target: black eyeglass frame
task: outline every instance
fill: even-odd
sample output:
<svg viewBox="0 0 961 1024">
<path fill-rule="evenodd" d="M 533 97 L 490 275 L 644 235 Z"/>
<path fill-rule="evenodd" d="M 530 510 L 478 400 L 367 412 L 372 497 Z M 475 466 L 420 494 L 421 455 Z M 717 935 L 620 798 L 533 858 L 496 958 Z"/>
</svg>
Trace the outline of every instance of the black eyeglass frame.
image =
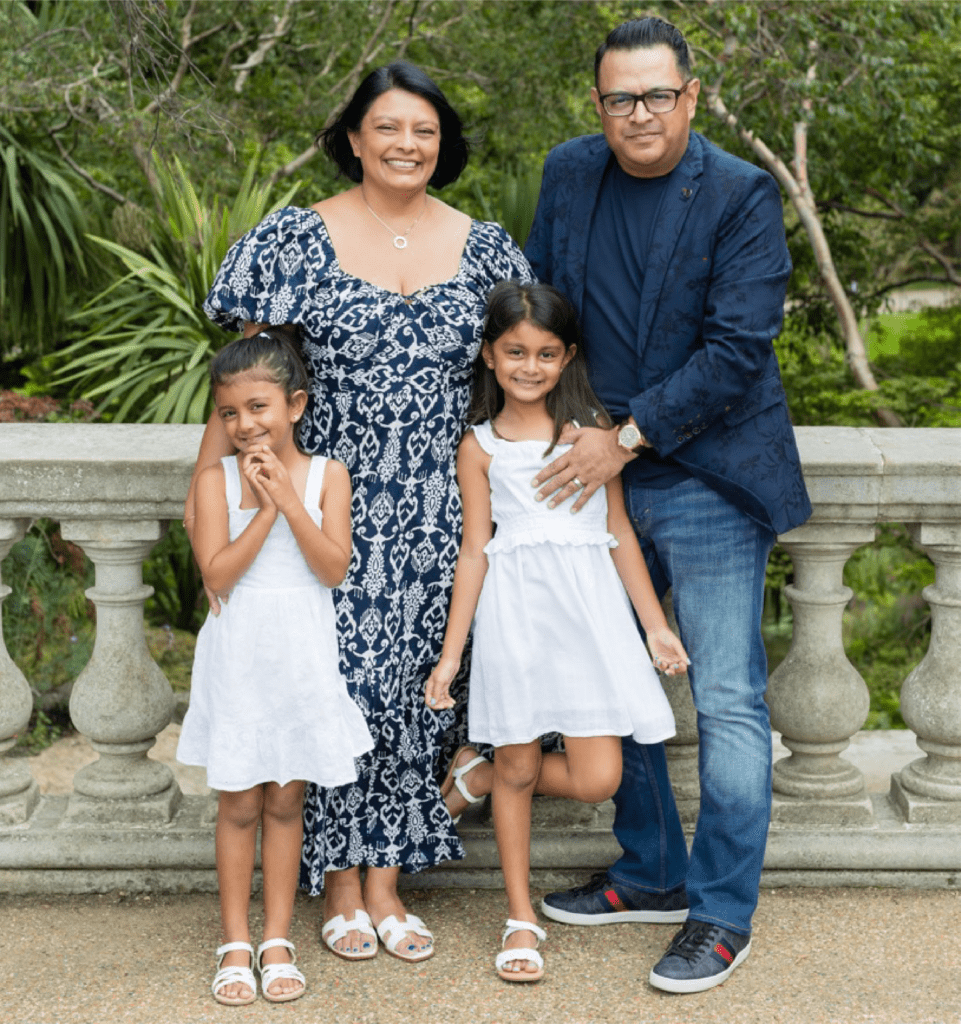
<svg viewBox="0 0 961 1024">
<path fill-rule="evenodd" d="M 673 112 L 676 108 L 679 98 L 688 88 L 692 80 L 688 80 L 681 89 L 667 88 L 661 88 L 650 90 L 643 94 L 633 94 L 621 91 L 612 92 L 607 94 L 599 95 L 598 99 L 607 116 L 618 117 L 632 116 L 638 102 L 642 102 L 648 112 L 652 114 L 664 114 Z M 674 97 L 674 105 L 668 110 L 652 111 L 648 105 L 647 97 L 659 93 L 672 93 Z M 634 101 L 630 111 L 623 113 L 613 113 L 607 109 L 605 101 L 612 97 L 629 97 Z"/>
</svg>

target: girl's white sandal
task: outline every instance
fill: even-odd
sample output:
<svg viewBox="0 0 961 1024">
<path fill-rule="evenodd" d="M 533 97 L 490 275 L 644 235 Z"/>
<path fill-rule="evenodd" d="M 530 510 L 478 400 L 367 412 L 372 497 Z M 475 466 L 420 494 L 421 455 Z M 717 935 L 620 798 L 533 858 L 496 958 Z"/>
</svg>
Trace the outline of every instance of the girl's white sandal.
<svg viewBox="0 0 961 1024">
<path fill-rule="evenodd" d="M 306 990 L 306 981 L 302 973 L 295 967 L 296 957 L 294 944 L 284 938 L 275 938 L 264 941 L 257 949 L 257 966 L 261 976 L 261 987 L 265 1000 L 276 1003 L 290 1001 L 300 998 Z M 262 959 L 264 951 L 278 946 L 283 946 L 290 950 L 291 961 L 287 963 L 263 964 Z M 291 979 L 300 982 L 301 987 L 293 991 L 275 995 L 268 991 L 270 985 L 279 979 Z"/>
<path fill-rule="evenodd" d="M 544 963 L 543 958 L 536 948 L 514 948 L 502 950 L 495 959 L 495 967 L 499 977 L 508 982 L 532 982 L 540 980 L 544 973 Z M 546 940 L 546 932 L 535 923 L 508 919 L 502 937 L 502 945 L 512 933 L 523 931 L 529 931 L 535 935 L 539 943 Z M 504 969 L 508 964 L 517 961 L 528 961 L 535 964 L 537 968 L 536 972 L 524 971 L 508 971 Z"/>
<path fill-rule="evenodd" d="M 235 1006 L 246 1005 L 255 1001 L 257 989 L 256 981 L 252 968 L 254 960 L 254 950 L 249 942 L 236 941 L 226 943 L 217 949 L 218 969 L 212 982 L 211 989 L 214 999 L 222 1005 Z M 228 952 L 244 949 L 250 956 L 250 966 L 222 966 L 223 960 Z M 229 997 L 222 995 L 222 989 L 232 984 L 242 984 L 250 989 L 250 995 Z"/>
<path fill-rule="evenodd" d="M 490 762 L 480 754 L 464 765 L 458 767 L 454 767 L 457 758 L 462 751 L 469 748 L 464 746 L 455 751 L 450 768 L 441 787 L 441 795 L 446 798 L 452 788 L 456 788 L 469 805 L 482 802 L 486 796 L 475 796 L 470 792 L 464 779 L 472 770 L 481 764 Z M 460 821 L 462 813 L 451 819 L 455 825 Z"/>
<path fill-rule="evenodd" d="M 363 910 L 358 909 L 351 920 L 347 921 L 342 913 L 323 924 L 321 931 L 321 939 L 334 954 L 346 960 L 360 960 L 373 958 L 377 951 L 377 934 L 373 927 L 370 916 Z M 370 939 L 369 949 L 352 952 L 335 948 L 335 943 L 344 938 L 351 931 L 357 931 L 366 939 Z"/>
<path fill-rule="evenodd" d="M 400 959 L 411 962 L 426 960 L 434 955 L 433 935 L 417 915 L 407 914 L 403 923 L 394 915 L 387 916 L 376 927 L 377 933 L 388 952 Z M 398 948 L 409 932 L 431 940 L 431 945 L 418 949 L 411 949 L 407 952 L 399 952 Z"/>
</svg>

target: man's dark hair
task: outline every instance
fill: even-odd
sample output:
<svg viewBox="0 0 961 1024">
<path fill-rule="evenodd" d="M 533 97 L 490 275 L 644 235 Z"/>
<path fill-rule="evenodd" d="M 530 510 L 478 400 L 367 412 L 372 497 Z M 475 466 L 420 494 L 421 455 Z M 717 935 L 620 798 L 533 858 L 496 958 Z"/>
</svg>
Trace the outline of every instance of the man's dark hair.
<svg viewBox="0 0 961 1024">
<path fill-rule="evenodd" d="M 632 50 L 666 44 L 674 53 L 678 70 L 685 83 L 693 76 L 689 48 L 683 35 L 677 27 L 660 17 L 650 16 L 626 21 L 613 29 L 596 51 L 594 64 L 595 86 L 597 86 L 601 61 L 607 50 Z"/>
<path fill-rule="evenodd" d="M 441 90 L 426 73 L 407 61 L 396 61 L 371 71 L 360 84 L 336 122 L 318 134 L 317 142 L 337 165 L 343 175 L 355 183 L 362 180 L 361 162 L 353 153 L 347 133 L 359 130 L 362 120 L 375 100 L 390 89 L 399 89 L 420 97 L 433 106 L 440 122 L 440 145 L 437 166 L 428 184 L 439 189 L 456 180 L 466 165 L 469 153 L 469 144 L 464 134 L 462 121 Z"/>
</svg>

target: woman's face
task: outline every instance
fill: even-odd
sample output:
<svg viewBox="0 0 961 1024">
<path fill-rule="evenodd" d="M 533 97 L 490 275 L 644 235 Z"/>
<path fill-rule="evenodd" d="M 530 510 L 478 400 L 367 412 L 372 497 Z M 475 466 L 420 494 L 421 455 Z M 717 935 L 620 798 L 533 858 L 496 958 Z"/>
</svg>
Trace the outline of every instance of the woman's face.
<svg viewBox="0 0 961 1024">
<path fill-rule="evenodd" d="M 400 89 L 392 89 L 380 95 L 371 105 L 356 132 L 347 133 L 354 154 L 361 162 L 364 185 L 402 191 L 407 193 L 425 190 L 436 168 L 440 146 L 440 119 L 432 103 L 419 96 Z"/>
</svg>

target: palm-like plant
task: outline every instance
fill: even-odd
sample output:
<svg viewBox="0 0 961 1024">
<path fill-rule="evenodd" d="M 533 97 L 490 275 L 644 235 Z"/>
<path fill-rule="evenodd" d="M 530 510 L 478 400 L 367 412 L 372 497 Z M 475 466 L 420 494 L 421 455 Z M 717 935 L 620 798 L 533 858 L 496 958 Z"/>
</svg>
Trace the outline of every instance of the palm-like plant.
<svg viewBox="0 0 961 1024">
<path fill-rule="evenodd" d="M 202 422 L 209 413 L 210 396 L 206 365 L 211 354 L 224 344 L 228 337 L 205 317 L 201 305 L 231 242 L 259 222 L 268 211 L 269 185 L 255 185 L 257 159 L 250 163 L 231 207 L 198 195 L 178 160 L 168 167 L 157 162 L 158 201 L 164 216 L 153 218 L 151 232 L 153 240 L 147 256 L 102 237 L 93 240 L 120 259 L 127 273 L 95 298 L 74 318 L 83 332 L 81 339 L 59 354 L 65 360 L 56 377 L 57 383 L 68 384 L 115 421 Z M 293 186 L 275 206 L 288 204 L 299 186 Z"/>
<path fill-rule="evenodd" d="M 74 177 L 57 159 L 48 157 L 29 137 L 16 135 L 0 124 L 0 311 L 0 337 L 6 350 L 39 353 L 51 348 L 63 316 L 71 280 L 85 271 L 84 237 L 89 225 L 73 185 Z"/>
</svg>

